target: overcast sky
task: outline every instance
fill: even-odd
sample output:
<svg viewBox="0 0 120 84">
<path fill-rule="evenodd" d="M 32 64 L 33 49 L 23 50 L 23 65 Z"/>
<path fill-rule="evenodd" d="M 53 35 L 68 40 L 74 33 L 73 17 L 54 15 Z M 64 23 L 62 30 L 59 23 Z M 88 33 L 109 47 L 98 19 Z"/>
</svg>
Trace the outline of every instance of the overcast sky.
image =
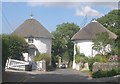
<svg viewBox="0 0 120 84">
<path fill-rule="evenodd" d="M 117 9 L 118 9 L 118 0 L 111 0 L 111 2 L 110 2 L 107 0 L 104 2 L 106 0 L 97 0 L 99 1 L 91 0 L 84 0 L 84 2 L 80 0 L 79 1 L 78 3 L 78 0 L 66 0 L 66 2 L 65 2 L 62 0 L 44 0 L 44 3 L 43 0 L 5 0 L 1 2 L 3 3 L 2 4 L 0 8 L 0 9 L 2 13 L 2 16 L 0 15 L 2 17 L 0 23 L 1 26 L 2 24 L 2 33 L 6 33 L 9 34 L 13 32 L 17 27 L 25 21 L 25 20 L 30 18 L 30 14 L 32 14 L 34 15 L 33 18 L 40 22 L 47 30 L 51 32 L 56 30 L 56 25 L 61 24 L 64 22 L 72 22 L 79 26 L 82 28 L 87 24 L 94 18 L 96 18 L 96 19 L 103 16 L 112 10 Z"/>
</svg>

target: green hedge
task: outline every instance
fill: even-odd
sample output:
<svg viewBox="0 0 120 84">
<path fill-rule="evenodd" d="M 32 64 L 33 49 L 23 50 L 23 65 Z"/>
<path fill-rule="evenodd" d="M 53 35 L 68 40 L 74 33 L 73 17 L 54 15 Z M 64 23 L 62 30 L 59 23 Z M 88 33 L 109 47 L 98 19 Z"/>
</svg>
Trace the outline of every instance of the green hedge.
<svg viewBox="0 0 120 84">
<path fill-rule="evenodd" d="M 116 75 L 120 75 L 120 68 L 117 68 L 113 69 L 109 71 L 104 71 L 100 70 L 93 73 L 92 72 L 92 77 L 95 78 L 107 77 L 111 77 Z"/>
</svg>

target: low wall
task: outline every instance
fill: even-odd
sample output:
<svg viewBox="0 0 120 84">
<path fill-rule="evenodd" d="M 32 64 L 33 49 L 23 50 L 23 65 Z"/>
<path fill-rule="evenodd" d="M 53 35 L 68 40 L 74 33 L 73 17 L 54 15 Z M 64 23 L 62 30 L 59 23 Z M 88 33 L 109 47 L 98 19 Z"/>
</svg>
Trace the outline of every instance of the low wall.
<svg viewBox="0 0 120 84">
<path fill-rule="evenodd" d="M 104 70 L 102 71 L 111 70 L 114 68 L 116 68 L 120 67 L 120 63 L 112 62 L 107 63 L 103 63 L 95 62 L 93 65 L 92 71 L 95 72 L 99 70 Z"/>
</svg>

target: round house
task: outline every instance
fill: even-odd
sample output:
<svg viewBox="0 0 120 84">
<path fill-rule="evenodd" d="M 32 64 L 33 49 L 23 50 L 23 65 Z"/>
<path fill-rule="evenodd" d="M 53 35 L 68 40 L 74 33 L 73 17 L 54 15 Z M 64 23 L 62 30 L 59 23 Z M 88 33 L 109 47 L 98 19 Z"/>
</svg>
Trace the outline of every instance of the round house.
<svg viewBox="0 0 120 84">
<path fill-rule="evenodd" d="M 32 18 L 30 19 L 28 19 L 23 22 L 12 34 L 14 34 L 21 37 L 24 37 L 26 41 L 29 45 L 29 49 L 28 53 L 23 53 L 24 59 L 26 61 L 32 61 L 33 57 L 36 56 L 36 53 L 48 53 L 50 57 L 51 55 L 51 50 L 52 36 L 50 32 L 36 20 Z"/>
<path fill-rule="evenodd" d="M 92 46 L 93 48 L 93 41 L 92 41 L 96 36 L 96 34 L 104 32 L 107 32 L 108 33 L 110 38 L 112 39 L 116 39 L 117 38 L 116 34 L 113 33 L 107 29 L 101 24 L 98 22 L 94 20 L 87 25 L 79 30 L 72 38 L 72 39 L 74 43 L 74 55 L 73 66 L 74 69 L 75 65 L 75 61 L 76 47 L 75 49 L 76 45 L 78 49 L 79 47 L 79 51 L 80 53 L 85 55 L 86 56 L 91 56 L 94 57 L 97 53 L 98 55 L 98 52 L 94 50 L 93 50 Z"/>
</svg>

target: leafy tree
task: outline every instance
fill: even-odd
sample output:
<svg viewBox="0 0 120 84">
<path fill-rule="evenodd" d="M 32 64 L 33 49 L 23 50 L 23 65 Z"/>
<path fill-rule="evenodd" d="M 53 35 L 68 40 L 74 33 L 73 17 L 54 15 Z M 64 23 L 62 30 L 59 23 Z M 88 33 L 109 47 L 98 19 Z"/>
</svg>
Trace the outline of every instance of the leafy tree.
<svg viewBox="0 0 120 84">
<path fill-rule="evenodd" d="M 44 60 L 46 61 L 46 65 L 49 65 L 50 61 L 50 56 L 46 53 L 37 53 L 37 54 L 33 59 L 33 61 L 36 61 L 34 62 Z"/>
<path fill-rule="evenodd" d="M 79 29 L 79 25 L 78 27 L 77 25 L 73 23 L 67 23 L 69 22 L 65 23 L 64 23 L 57 25 L 56 31 L 52 32 L 54 38 L 52 44 L 52 55 L 55 56 L 61 56 L 63 60 L 66 59 L 68 59 L 70 61 L 71 60 L 72 62 L 73 58 L 73 56 L 74 48 L 73 50 L 74 45 L 72 41 L 71 40 L 72 36 L 77 32 L 78 32 L 80 28 Z"/>
<path fill-rule="evenodd" d="M 113 10 L 111 11 L 107 14 L 106 15 L 99 18 L 96 20 L 99 22 L 104 26 L 112 31 L 112 32 L 117 33 L 118 33 L 117 29 L 118 30 L 120 25 L 119 22 L 119 17 L 120 17 L 118 13 L 120 12 L 120 10 Z"/>
<path fill-rule="evenodd" d="M 21 59 L 23 57 L 22 54 L 22 53 L 27 52 L 28 46 L 24 39 L 24 38 L 13 35 L 2 35 L 2 63 L 4 68 L 5 66 L 5 64 L 8 57 L 16 59 Z"/>
<path fill-rule="evenodd" d="M 109 38 L 109 34 L 107 32 L 104 32 L 96 34 L 96 36 L 93 40 L 93 49 L 97 51 L 99 52 L 97 53 L 104 55 L 110 52 L 111 51 L 107 51 L 106 48 L 107 45 L 112 43 L 112 39 Z"/>
<path fill-rule="evenodd" d="M 111 11 L 107 14 L 106 15 L 99 18 L 96 20 L 99 22 L 105 27 L 114 33 L 118 36 L 116 40 L 115 41 L 114 46 L 115 48 L 113 50 L 113 54 L 116 54 L 120 56 L 120 27 L 119 29 L 120 25 L 120 19 L 119 21 L 120 17 L 120 10 L 113 10 Z"/>
</svg>

